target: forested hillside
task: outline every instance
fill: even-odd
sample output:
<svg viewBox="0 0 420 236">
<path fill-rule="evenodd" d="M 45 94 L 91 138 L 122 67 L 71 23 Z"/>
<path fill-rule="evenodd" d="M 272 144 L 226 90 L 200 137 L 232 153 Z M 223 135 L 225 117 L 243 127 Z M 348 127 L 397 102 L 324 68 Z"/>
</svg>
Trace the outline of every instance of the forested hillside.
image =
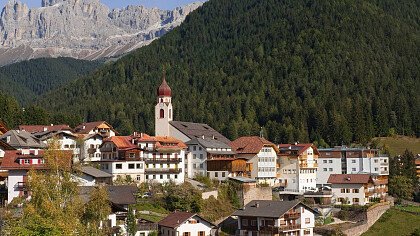
<svg viewBox="0 0 420 236">
<path fill-rule="evenodd" d="M 37 97 L 70 81 L 87 74 L 99 67 L 101 63 L 96 61 L 90 61 L 78 60 L 70 58 L 56 58 L 54 59 L 35 59 L 14 64 L 3 67 L 0 67 L 0 90 L 18 99 L 18 101 L 24 104 L 34 101 Z"/>
<path fill-rule="evenodd" d="M 209 0 L 203 7 L 191 14 L 181 26 L 158 40 L 85 78 L 71 82 L 68 86 L 45 96 L 39 103 L 49 109 L 80 115 L 87 120 L 107 120 L 123 133 L 135 130 L 153 133 L 155 91 L 161 80 L 162 68 L 166 67 L 168 84 L 172 87 L 175 119 L 208 123 L 232 139 L 242 135 L 256 135 L 263 126 L 266 136 L 274 142 L 315 141 L 336 145 L 353 141 L 366 142 L 372 137 L 392 133 L 419 134 L 420 112 L 419 81 L 420 63 L 420 11 L 419 2 L 414 0 L 399 1 L 391 0 L 372 1 L 354 0 L 228 0 Z"/>
</svg>

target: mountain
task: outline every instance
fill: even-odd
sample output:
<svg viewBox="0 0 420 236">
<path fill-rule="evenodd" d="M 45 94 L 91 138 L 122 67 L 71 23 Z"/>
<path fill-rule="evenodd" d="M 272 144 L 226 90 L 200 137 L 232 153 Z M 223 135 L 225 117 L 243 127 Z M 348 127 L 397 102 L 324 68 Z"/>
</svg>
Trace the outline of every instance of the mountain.
<svg viewBox="0 0 420 236">
<path fill-rule="evenodd" d="M 71 58 L 40 58 L 8 65 L 0 68 L 0 91 L 16 98 L 21 104 L 25 105 L 34 101 L 38 96 L 55 89 L 77 78 L 88 74 L 99 67 L 102 63 L 98 61 L 91 61 L 79 60 Z"/>
<path fill-rule="evenodd" d="M 42 0 L 42 7 L 32 9 L 17 0 L 10 0 L 3 9 L 0 16 L 0 66 L 28 59 L 44 57 L 69 57 L 88 60 L 93 60 L 101 58 L 118 56 L 148 44 L 155 39 L 160 37 L 180 24 L 189 13 L 200 6 L 200 2 L 177 8 L 171 11 L 154 8 L 146 8 L 142 6 L 129 6 L 123 9 L 109 9 L 98 0 Z"/>
<path fill-rule="evenodd" d="M 48 94 L 38 103 L 49 110 L 81 115 L 80 119 L 90 120 L 107 120 L 123 133 L 128 133 L 134 130 L 153 133 L 155 92 L 161 82 L 162 70 L 165 66 L 167 80 L 172 89 L 175 120 L 206 122 L 232 139 L 242 135 L 258 135 L 262 126 L 265 137 L 277 143 L 315 141 L 320 144 L 340 145 L 355 142 L 367 143 L 371 137 L 399 133 L 420 136 L 420 100 L 418 90 L 420 83 L 419 75 L 420 15 L 419 2 L 414 0 L 379 0 L 375 1 L 351 0 L 264 0 L 211 0 L 188 16 L 182 25 L 161 38 L 82 79 L 73 81 L 67 86 Z"/>
</svg>

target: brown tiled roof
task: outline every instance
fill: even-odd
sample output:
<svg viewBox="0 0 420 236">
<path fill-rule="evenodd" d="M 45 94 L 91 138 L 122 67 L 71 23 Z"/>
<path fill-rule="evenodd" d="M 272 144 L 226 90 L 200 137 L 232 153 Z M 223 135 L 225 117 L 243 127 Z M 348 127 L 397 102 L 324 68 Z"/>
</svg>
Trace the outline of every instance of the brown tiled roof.
<svg viewBox="0 0 420 236">
<path fill-rule="evenodd" d="M 303 206 L 306 209 L 312 211 L 313 213 L 317 213 L 316 211 L 309 207 L 304 204 L 298 200 L 288 201 L 263 200 L 262 200 L 254 200 L 250 202 L 242 209 L 236 211 L 231 215 L 238 216 L 263 217 L 274 218 L 278 219 L 287 212 L 292 209 L 299 205 Z"/>
<path fill-rule="evenodd" d="M 17 160 L 20 159 L 42 159 L 44 154 L 44 150 L 39 150 L 37 155 L 35 155 L 35 151 L 30 151 L 30 154 L 22 154 L 22 150 L 12 150 L 8 151 L 5 151 L 5 154 L 2 161 L 1 166 L 0 168 L 4 170 L 18 170 L 41 169 L 47 169 L 47 166 L 45 164 L 29 165 L 23 165 L 19 164 Z M 63 156 L 64 159 L 60 161 L 60 164 L 69 166 L 70 168 L 72 156 L 72 151 L 63 151 L 65 150 L 61 151 L 64 155 Z"/>
<path fill-rule="evenodd" d="M 105 186 L 108 192 L 109 201 L 114 204 L 119 205 L 129 205 L 134 204 L 136 203 L 136 199 L 135 195 L 137 194 L 138 190 L 137 186 L 133 185 L 121 185 L 119 186 Z M 93 186 L 79 186 L 79 194 L 84 202 L 88 202 L 89 200 L 90 194 L 95 187 Z"/>
<path fill-rule="evenodd" d="M 0 135 L 5 133 L 8 132 L 9 129 L 7 128 L 5 124 L 1 121 L 0 122 Z"/>
<path fill-rule="evenodd" d="M 170 124 L 175 128 L 185 135 L 191 139 L 198 138 L 202 138 L 203 136 L 209 138 L 213 138 L 227 144 L 231 143 L 230 142 L 230 140 L 208 125 L 206 125 L 208 124 L 177 121 L 171 121 Z"/>
<path fill-rule="evenodd" d="M 264 146 L 269 146 L 274 148 L 277 153 L 278 149 L 276 145 L 263 138 L 256 136 L 249 136 L 247 137 L 241 137 L 231 142 L 230 145 L 234 151 L 238 153 L 239 154 L 255 154 L 259 153 Z"/>
<path fill-rule="evenodd" d="M 90 131 L 94 129 L 98 126 L 102 124 L 105 124 L 111 128 L 111 130 L 113 130 L 115 131 L 111 125 L 104 121 L 97 121 L 95 122 L 83 123 L 79 125 L 74 129 L 76 133 L 82 134 L 86 134 L 90 132 Z"/>
<path fill-rule="evenodd" d="M 129 136 L 113 136 L 115 137 L 111 137 L 104 140 L 104 143 L 108 141 L 113 142 L 117 148 L 121 150 L 122 149 L 136 148 L 137 146 L 131 143 L 131 137 Z"/>
<path fill-rule="evenodd" d="M 185 143 L 180 140 L 173 137 L 163 136 L 150 136 L 146 134 L 142 134 L 141 136 L 137 137 L 137 141 L 140 142 L 152 142 L 156 143 L 155 149 L 186 149 L 187 145 Z"/>
<path fill-rule="evenodd" d="M 162 226 L 174 229 L 176 228 L 185 222 L 189 219 L 197 215 L 200 219 L 205 221 L 209 223 L 212 227 L 213 226 L 215 225 L 208 221 L 194 213 L 186 212 L 173 212 L 166 217 L 160 221 L 158 223 L 159 226 Z"/>
<path fill-rule="evenodd" d="M 23 130 L 28 132 L 31 133 L 35 133 L 47 131 L 54 131 L 67 130 L 71 130 L 70 126 L 69 126 L 65 124 L 60 124 L 62 125 L 49 125 L 51 126 L 45 125 L 21 125 L 19 126 L 19 130 Z"/>
<path fill-rule="evenodd" d="M 329 178 L 327 182 L 333 184 L 368 184 L 366 183 L 372 182 L 372 180 L 369 174 L 330 174 Z"/>
</svg>

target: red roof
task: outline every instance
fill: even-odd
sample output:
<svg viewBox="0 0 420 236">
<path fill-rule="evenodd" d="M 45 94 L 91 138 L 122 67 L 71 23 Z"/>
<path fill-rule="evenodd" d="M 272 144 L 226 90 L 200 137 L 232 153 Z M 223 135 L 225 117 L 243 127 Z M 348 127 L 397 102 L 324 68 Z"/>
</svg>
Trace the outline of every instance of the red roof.
<svg viewBox="0 0 420 236">
<path fill-rule="evenodd" d="M 65 124 L 61 124 L 61 125 L 21 125 L 19 126 L 19 130 L 23 131 L 23 130 L 28 132 L 31 133 L 35 133 L 47 131 L 54 131 L 67 130 L 71 130 L 70 126 Z"/>
<path fill-rule="evenodd" d="M 329 178 L 327 182 L 333 184 L 368 184 L 366 183 L 372 182 L 372 180 L 369 174 L 330 174 Z"/>
<path fill-rule="evenodd" d="M 241 137 L 233 141 L 229 144 L 232 148 L 235 151 L 239 154 L 255 154 L 259 153 L 264 146 L 269 146 L 274 148 L 277 153 L 278 149 L 276 145 L 263 138 L 256 136 L 250 136 L 248 137 Z"/>
<path fill-rule="evenodd" d="M 137 137 L 137 141 L 140 142 L 152 142 L 156 143 L 156 149 L 186 149 L 187 145 L 183 142 L 173 137 L 163 136 L 150 136 L 146 134 L 141 134 L 140 137 Z"/>
<path fill-rule="evenodd" d="M 159 87 L 157 91 L 157 95 L 160 96 L 169 96 L 170 98 L 171 94 L 171 89 L 167 83 L 164 75 L 162 83 Z"/>
<path fill-rule="evenodd" d="M 13 150 L 9 151 L 5 151 L 5 154 L 2 160 L 1 167 L 1 169 L 6 170 L 14 170 L 19 169 L 23 170 L 36 169 L 46 169 L 46 168 L 45 164 L 33 165 L 23 165 L 19 164 L 16 160 L 20 158 L 21 159 L 33 159 L 38 158 L 43 159 L 43 151 L 38 151 L 38 155 L 35 155 L 33 151 L 32 154 L 27 154 L 23 155 L 21 150 Z"/>
<path fill-rule="evenodd" d="M 5 124 L 1 121 L 0 122 L 0 134 L 2 134 L 3 132 L 3 134 L 7 132 L 8 130 L 8 129 Z"/>
<path fill-rule="evenodd" d="M 104 142 L 105 142 L 109 141 L 114 143 L 117 148 L 121 150 L 121 149 L 125 149 L 136 148 L 137 146 L 131 143 L 131 139 L 133 139 L 129 136 L 115 136 L 105 139 Z"/>
</svg>

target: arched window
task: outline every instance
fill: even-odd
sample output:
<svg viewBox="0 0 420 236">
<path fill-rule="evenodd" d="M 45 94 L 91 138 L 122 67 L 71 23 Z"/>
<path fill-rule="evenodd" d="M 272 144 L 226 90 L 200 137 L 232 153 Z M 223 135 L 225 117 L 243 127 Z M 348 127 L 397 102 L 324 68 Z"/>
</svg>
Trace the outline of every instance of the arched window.
<svg viewBox="0 0 420 236">
<path fill-rule="evenodd" d="M 171 109 L 169 109 L 169 117 L 171 120 L 172 116 L 171 118 L 172 115 L 171 113 L 172 113 Z"/>
<path fill-rule="evenodd" d="M 160 102 L 163 103 L 163 98 L 160 98 Z"/>
<path fill-rule="evenodd" d="M 162 109 L 160 109 L 160 118 L 164 118 L 164 110 Z"/>
</svg>

